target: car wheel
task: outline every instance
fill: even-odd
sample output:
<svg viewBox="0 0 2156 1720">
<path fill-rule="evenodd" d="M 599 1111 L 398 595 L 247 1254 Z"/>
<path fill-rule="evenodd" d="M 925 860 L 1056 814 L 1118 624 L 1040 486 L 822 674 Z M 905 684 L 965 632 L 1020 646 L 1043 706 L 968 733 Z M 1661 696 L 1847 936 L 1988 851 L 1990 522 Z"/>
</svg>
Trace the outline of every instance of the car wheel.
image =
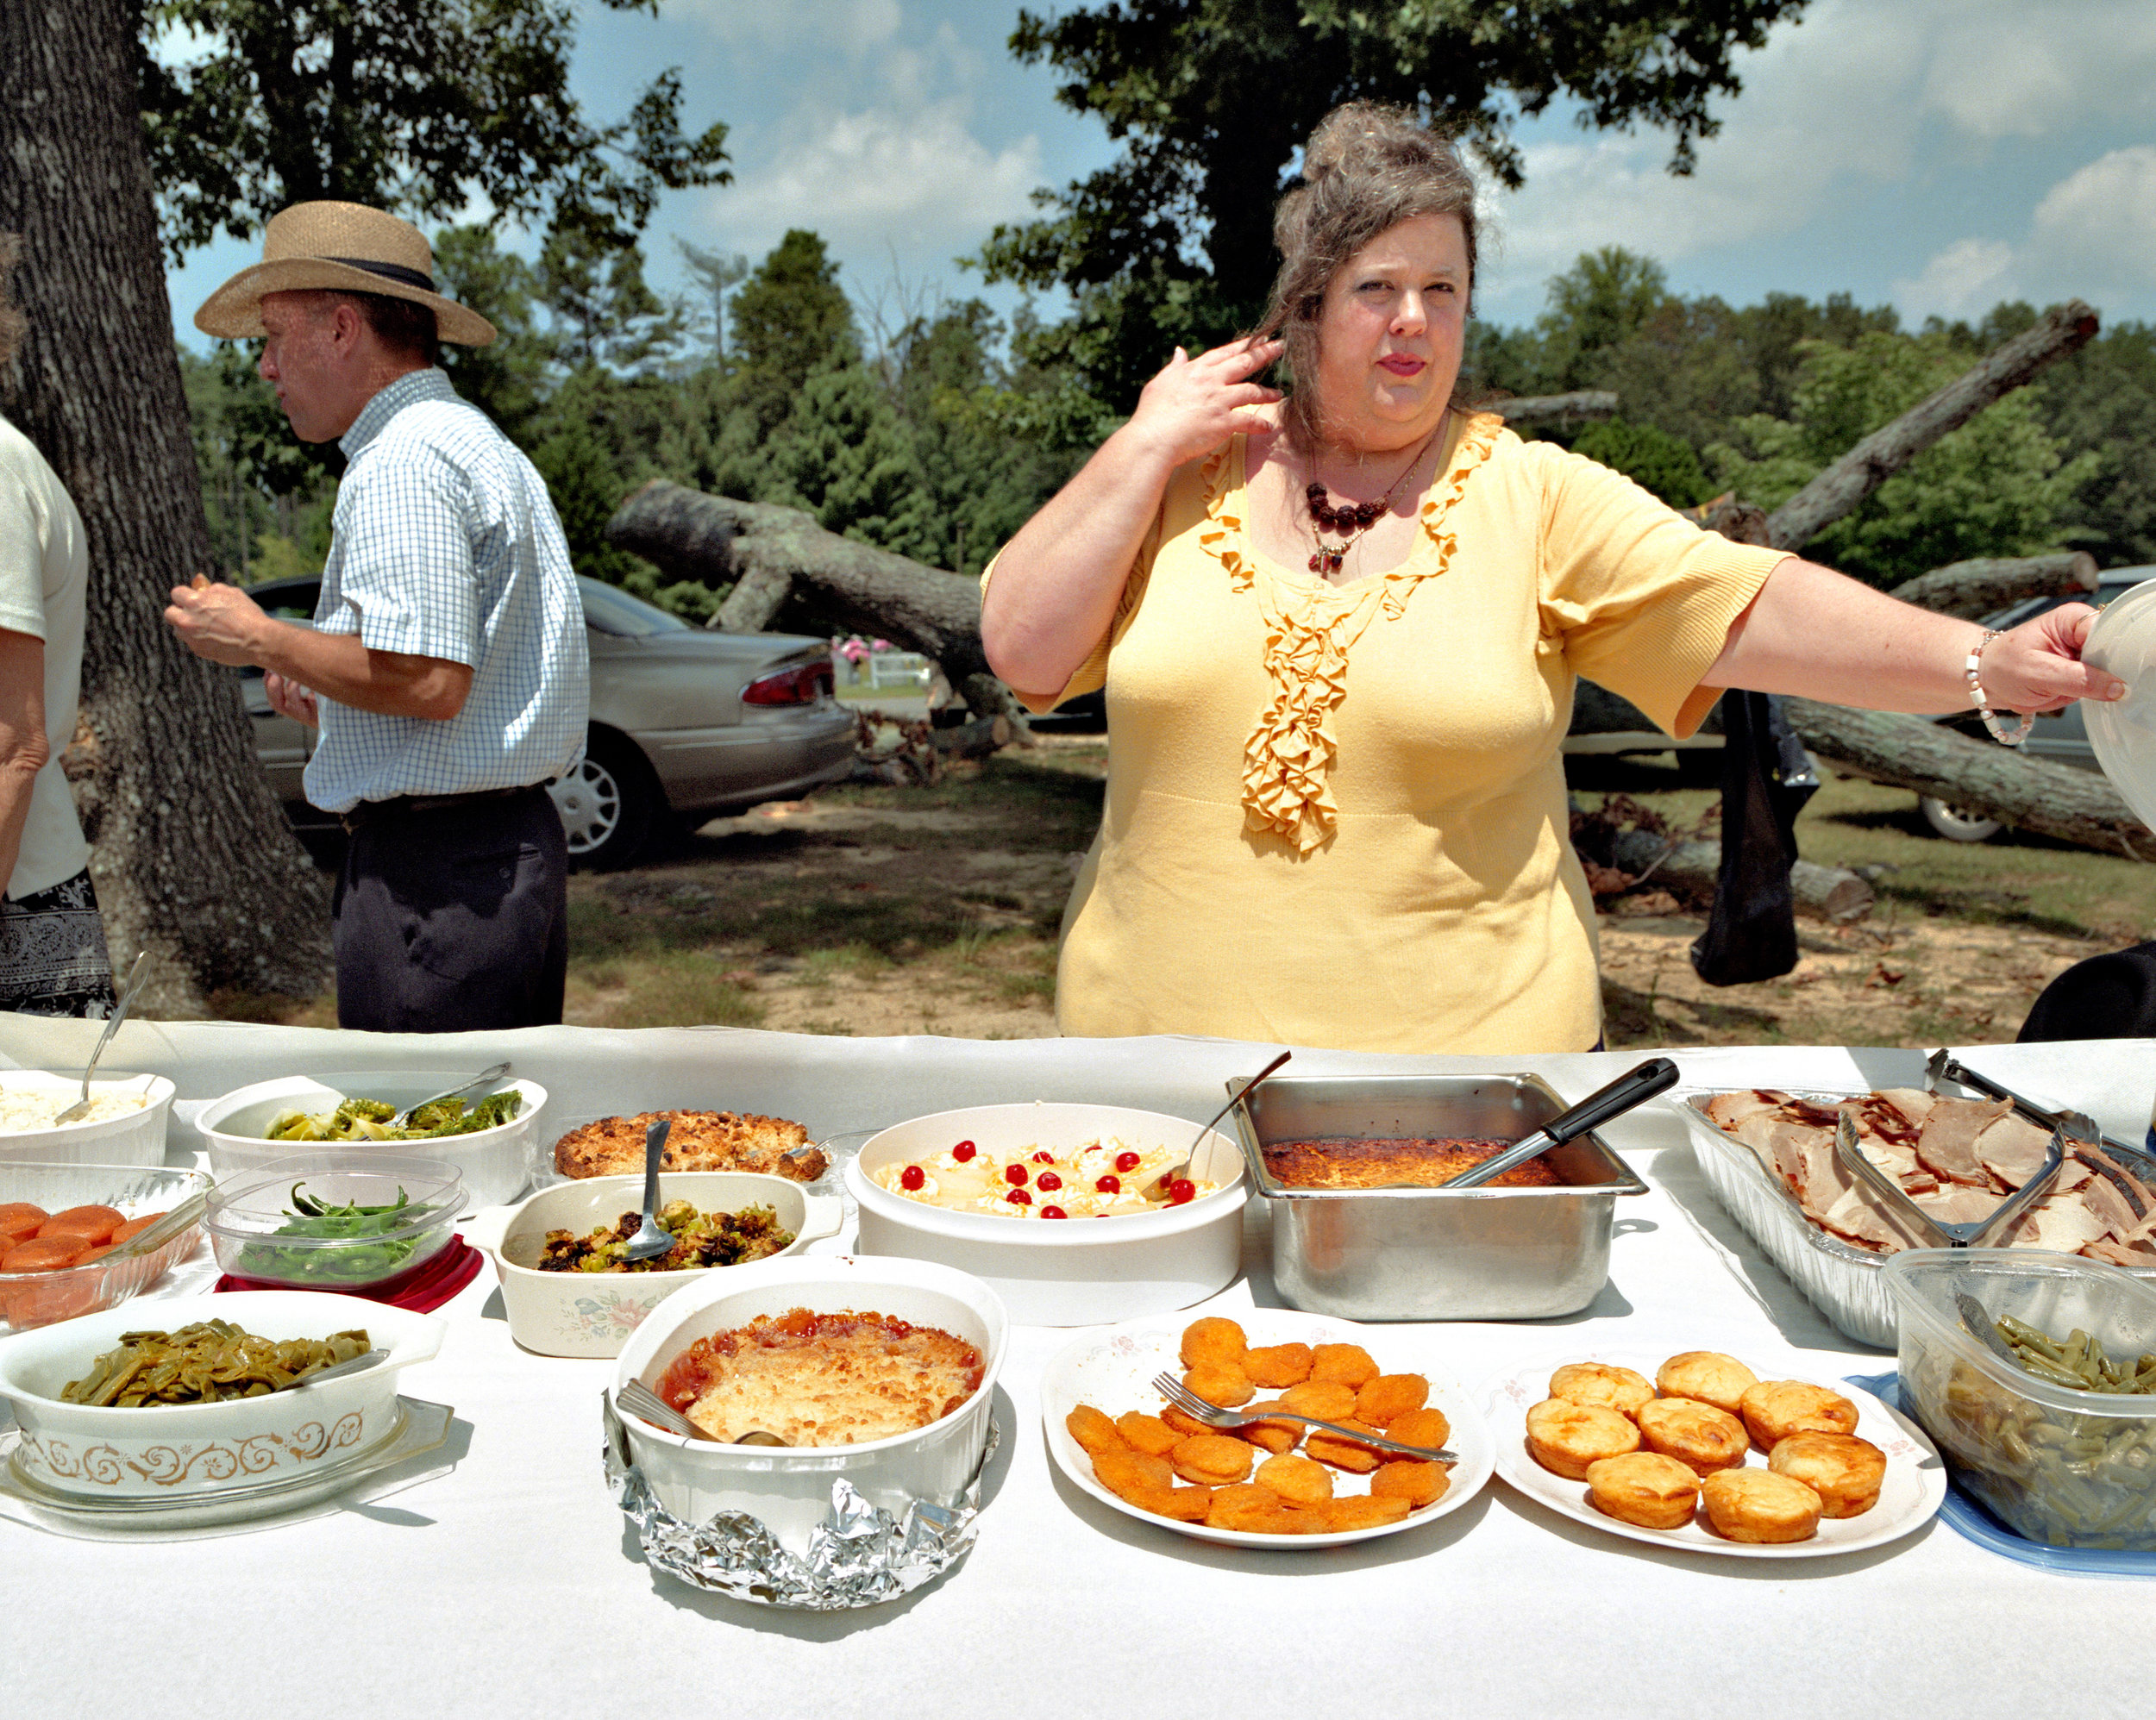
<svg viewBox="0 0 2156 1720">
<path fill-rule="evenodd" d="M 2001 822 L 1952 806 L 1936 797 L 1921 797 L 1919 804 L 1925 821 L 1936 834 L 1949 840 L 1962 842 L 1979 842 L 1990 840 L 2004 828 Z"/>
<path fill-rule="evenodd" d="M 580 766 L 550 785 L 549 791 L 563 823 L 571 864 L 597 869 L 612 869 L 630 864 L 644 847 L 661 806 L 660 794 L 644 760 L 632 744 L 611 735 L 593 733 Z"/>
</svg>

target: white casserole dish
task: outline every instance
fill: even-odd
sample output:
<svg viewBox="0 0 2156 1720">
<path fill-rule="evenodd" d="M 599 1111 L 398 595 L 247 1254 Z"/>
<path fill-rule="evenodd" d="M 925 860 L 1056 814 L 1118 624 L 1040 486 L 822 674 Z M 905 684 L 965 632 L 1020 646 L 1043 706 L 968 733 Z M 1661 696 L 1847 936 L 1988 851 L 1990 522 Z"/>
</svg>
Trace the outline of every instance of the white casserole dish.
<svg viewBox="0 0 2156 1720">
<path fill-rule="evenodd" d="M 1191 1175 L 1219 1186 L 1185 1205 L 1117 1217 L 1058 1222 L 943 1210 L 887 1191 L 873 1180 L 873 1172 L 888 1164 L 931 1158 L 964 1139 L 1000 1157 L 1038 1146 L 1069 1148 L 1114 1135 L 1139 1148 L 1188 1144 L 1194 1132 L 1188 1120 L 1150 1111 L 1095 1104 L 1038 1103 L 977 1107 L 930 1115 L 893 1126 L 871 1137 L 844 1169 L 844 1187 L 858 1206 L 858 1246 L 862 1253 L 936 1260 L 976 1275 L 991 1284 L 1018 1323 L 1052 1326 L 1109 1323 L 1181 1310 L 1204 1300 L 1233 1281 L 1241 1266 L 1242 1217 L 1249 1190 L 1242 1154 L 1232 1140 L 1212 1130 L 1193 1156 Z"/>
<path fill-rule="evenodd" d="M 50 1165 L 70 1163 L 148 1167 L 164 1163 L 166 1127 L 176 1087 L 166 1077 L 107 1072 L 91 1079 L 91 1097 L 141 1095 L 147 1101 L 141 1109 L 114 1116 L 34 1129 L 0 1132 L 0 1159 Z M 82 1073 L 32 1069 L 0 1069 L 0 1089 L 52 1094 L 70 1105 L 81 1098 Z"/>
<path fill-rule="evenodd" d="M 447 1327 L 433 1317 L 336 1294 L 299 1291 L 216 1294 L 115 1308 L 20 1335 L 0 1348 L 0 1385 L 22 1431 L 15 1459 L 28 1479 L 55 1491 L 95 1499 L 188 1498 L 215 1495 L 221 1488 L 327 1471 L 373 1448 L 398 1432 L 398 1373 L 437 1354 Z M 365 1329 L 387 1361 L 323 1385 L 212 1404 L 127 1408 L 63 1403 L 60 1393 L 130 1330 L 179 1329 L 210 1319 L 222 1319 L 262 1338 L 325 1338 L 341 1330 Z"/>
<path fill-rule="evenodd" d="M 460 1170 L 466 1191 L 474 1206 L 503 1205 L 521 1196 L 535 1169 L 535 1137 L 547 1091 L 533 1081 L 505 1080 L 489 1091 L 515 1088 L 524 1098 L 519 1116 L 495 1129 L 437 1139 L 369 1142 L 270 1141 L 261 1134 L 285 1110 L 331 1110 L 347 1096 L 371 1098 L 403 1108 L 429 1098 L 468 1074 L 451 1070 L 424 1072 L 360 1072 L 278 1079 L 229 1091 L 204 1108 L 195 1123 L 208 1152 L 210 1171 L 221 1181 L 298 1153 L 333 1150 L 365 1154 L 372 1145 L 388 1154 L 442 1160 Z"/>
<path fill-rule="evenodd" d="M 986 1362 L 981 1388 L 960 1408 L 918 1430 L 859 1445 L 812 1448 L 779 1448 L 720 1443 L 673 1435 L 617 1406 L 634 1460 L 666 1509 L 686 1522 L 704 1524 L 721 1511 L 745 1511 L 762 1522 L 790 1552 L 804 1556 L 812 1531 L 830 1515 L 832 1482 L 842 1475 L 869 1502 L 902 1518 L 915 1498 L 955 1509 L 983 1460 L 991 1423 L 992 1398 L 1006 1348 L 1009 1320 L 1000 1298 L 986 1283 L 950 1267 L 911 1260 L 829 1256 L 774 1259 L 702 1275 L 703 1280 L 673 1295 L 632 1334 L 617 1361 L 614 1388 L 635 1378 L 656 1390 L 670 1362 L 696 1340 L 800 1307 L 817 1313 L 872 1311 L 950 1333 L 976 1346 Z"/>
<path fill-rule="evenodd" d="M 711 1274 L 743 1272 L 747 1266 L 642 1273 L 593 1273 L 541 1271 L 536 1266 L 548 1232 L 564 1229 L 581 1235 L 642 1208 L 642 1177 L 618 1176 L 572 1182 L 543 1190 L 514 1207 L 498 1207 L 479 1214 L 467 1229 L 467 1240 L 492 1258 L 500 1279 L 511 1336 L 521 1347 L 544 1355 L 612 1358 L 661 1301 Z M 772 1260 L 797 1254 L 808 1242 L 837 1233 L 843 1221 L 843 1204 L 837 1196 L 812 1194 L 785 1178 L 740 1173 L 662 1173 L 660 1182 L 660 1204 L 686 1199 L 705 1212 L 735 1212 L 748 1205 L 768 1205 L 796 1240 Z"/>
</svg>

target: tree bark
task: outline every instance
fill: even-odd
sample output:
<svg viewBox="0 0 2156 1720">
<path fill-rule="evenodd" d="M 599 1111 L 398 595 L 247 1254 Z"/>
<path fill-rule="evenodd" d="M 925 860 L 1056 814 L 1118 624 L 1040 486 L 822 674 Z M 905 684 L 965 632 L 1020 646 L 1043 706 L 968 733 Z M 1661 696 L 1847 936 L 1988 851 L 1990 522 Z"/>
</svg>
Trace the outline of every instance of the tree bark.
<svg viewBox="0 0 2156 1720">
<path fill-rule="evenodd" d="M 2090 342 L 2099 330 L 2098 314 L 2081 301 L 2072 300 L 2046 313 L 2030 329 L 2004 343 L 1977 365 L 1908 412 L 1864 439 L 1772 514 L 1766 523 L 1771 546 L 1795 551 L 1860 504 L 1879 485 L 1929 447 L 2054 362 Z"/>
<path fill-rule="evenodd" d="M 1481 409 L 1498 413 L 1508 425 L 1609 418 L 1619 410 L 1619 396 L 1609 391 L 1581 391 L 1553 396 L 1505 398 L 1491 403 Z"/>
<path fill-rule="evenodd" d="M 1983 558 L 1949 564 L 1908 581 L 1889 592 L 1896 598 L 1946 615 L 1976 620 L 2028 598 L 2093 591 L 2098 585 L 2098 570 L 2094 558 L 2084 551 L 2071 551 L 2020 558 Z"/>
<path fill-rule="evenodd" d="M 0 22 L 0 227 L 22 233 L 25 256 L 15 279 L 29 333 L 12 372 L 0 376 L 0 407 L 35 443 L 65 483 L 85 521 L 90 564 L 81 718 L 70 763 L 116 966 L 139 947 L 152 952 L 153 978 L 144 1004 L 163 1014 L 200 1013 L 207 991 L 224 985 L 312 996 L 329 973 L 326 885 L 292 835 L 263 777 L 235 673 L 196 658 L 173 638 L 161 618 L 170 587 L 214 565 L 176 357 L 133 66 L 141 7 L 123 0 L 5 0 Z"/>
<path fill-rule="evenodd" d="M 1878 783 L 1908 789 L 2064 841 L 2137 860 L 2156 860 L 2156 838 L 2140 823 L 2103 776 L 2024 754 L 1988 741 L 1976 741 L 1941 724 L 1909 716 L 1860 710 L 1793 697 L 1784 700 L 1788 718 L 1812 752 Z"/>
<path fill-rule="evenodd" d="M 1647 830 L 1619 831 L 1612 844 L 1612 857 L 1620 870 L 1644 881 L 1666 881 L 1711 897 L 1718 882 L 1721 850 L 1719 841 L 1695 841 L 1674 842 Z M 1838 924 L 1850 923 L 1868 915 L 1876 899 L 1871 885 L 1856 873 L 1799 859 L 1791 867 L 1790 884 L 1797 911 Z"/>
<path fill-rule="evenodd" d="M 830 533 L 800 510 L 708 495 L 656 479 L 627 497 L 606 529 L 608 541 L 646 558 L 674 578 L 739 582 L 718 617 L 724 627 L 777 625 L 787 631 L 860 633 L 881 638 L 932 658 L 979 716 L 1012 716 L 1001 702 L 984 704 L 981 679 L 990 677 L 980 638 L 980 593 L 976 582 Z"/>
</svg>

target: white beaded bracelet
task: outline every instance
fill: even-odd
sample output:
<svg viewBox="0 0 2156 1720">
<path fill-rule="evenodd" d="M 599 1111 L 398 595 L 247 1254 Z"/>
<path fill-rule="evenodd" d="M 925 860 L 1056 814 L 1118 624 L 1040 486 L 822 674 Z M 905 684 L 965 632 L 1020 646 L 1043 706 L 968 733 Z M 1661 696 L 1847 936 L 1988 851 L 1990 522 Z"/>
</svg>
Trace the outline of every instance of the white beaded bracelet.
<svg viewBox="0 0 2156 1720">
<path fill-rule="evenodd" d="M 2018 746 L 2028 737 L 2034 724 L 2033 714 L 2021 714 L 2018 728 L 2011 731 L 2005 729 L 1993 710 L 1980 679 L 1979 667 L 1982 653 L 1988 644 L 2001 635 L 1995 629 L 1984 629 L 1965 660 L 1965 674 L 1975 706 L 1990 734 L 2000 745 Z"/>
</svg>

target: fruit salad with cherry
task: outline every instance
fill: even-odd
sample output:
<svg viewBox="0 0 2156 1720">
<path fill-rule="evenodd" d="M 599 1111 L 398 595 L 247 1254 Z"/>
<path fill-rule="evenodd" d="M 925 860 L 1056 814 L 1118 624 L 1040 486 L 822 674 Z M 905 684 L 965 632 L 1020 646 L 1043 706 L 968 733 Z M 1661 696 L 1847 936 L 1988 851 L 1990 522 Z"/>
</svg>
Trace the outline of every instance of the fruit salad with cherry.
<svg viewBox="0 0 2156 1720">
<path fill-rule="evenodd" d="M 1000 1156 L 965 1139 L 931 1156 L 887 1164 L 871 1173 L 876 1185 L 896 1195 L 937 1207 L 1050 1221 L 1138 1215 L 1183 1205 L 1217 1189 L 1218 1183 L 1189 1178 L 1179 1151 L 1164 1146 L 1140 1148 L 1112 1137 L 1062 1149 L 1034 1144 Z"/>
</svg>

